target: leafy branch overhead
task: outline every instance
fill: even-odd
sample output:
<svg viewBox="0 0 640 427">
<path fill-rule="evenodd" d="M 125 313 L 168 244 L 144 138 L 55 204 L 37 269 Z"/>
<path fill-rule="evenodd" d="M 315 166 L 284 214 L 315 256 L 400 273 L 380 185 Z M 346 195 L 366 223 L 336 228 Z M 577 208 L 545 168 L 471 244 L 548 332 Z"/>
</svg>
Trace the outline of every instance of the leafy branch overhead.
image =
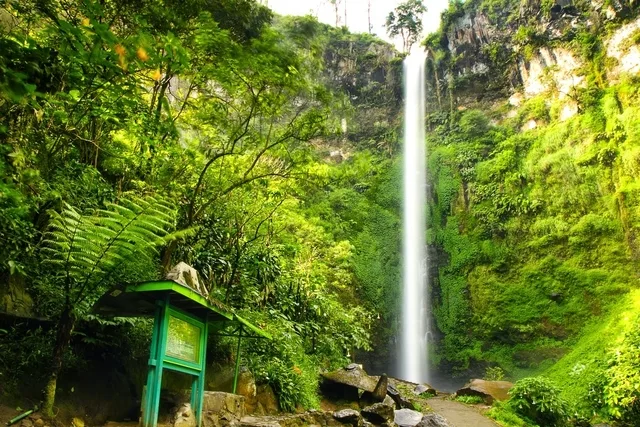
<svg viewBox="0 0 640 427">
<path fill-rule="evenodd" d="M 58 278 L 64 286 L 67 304 L 77 304 L 82 302 L 99 287 L 107 282 L 110 275 L 119 269 L 126 268 L 128 263 L 134 260 L 147 259 L 158 255 L 158 248 L 172 240 L 187 235 L 190 230 L 173 233 L 169 232 L 175 228 L 176 212 L 174 205 L 158 197 L 131 197 L 120 199 L 119 203 L 106 203 L 106 209 L 101 209 L 90 215 L 83 215 L 70 205 L 65 204 L 61 212 L 51 211 L 51 220 L 43 242 L 44 262 L 60 273 Z"/>
</svg>

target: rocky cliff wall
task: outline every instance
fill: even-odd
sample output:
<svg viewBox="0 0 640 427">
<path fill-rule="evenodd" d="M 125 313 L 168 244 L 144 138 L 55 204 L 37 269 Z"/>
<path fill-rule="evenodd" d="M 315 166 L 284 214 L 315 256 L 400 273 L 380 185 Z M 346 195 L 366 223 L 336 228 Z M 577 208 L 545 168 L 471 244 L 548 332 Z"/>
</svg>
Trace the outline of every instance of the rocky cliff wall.
<svg viewBox="0 0 640 427">
<path fill-rule="evenodd" d="M 427 47 L 432 53 L 432 68 L 435 62 L 439 76 L 438 82 L 431 80 L 434 87 L 439 85 L 442 93 L 448 92 L 451 102 L 440 102 L 441 106 L 469 107 L 479 103 L 499 101 L 518 93 L 525 99 L 552 91 L 559 98 L 570 96 L 577 90 L 587 87 L 585 63 L 596 50 L 596 46 L 589 44 L 601 42 L 606 45 L 606 77 L 614 78 L 625 73 L 637 73 L 640 68 L 640 52 L 635 44 L 640 23 L 634 18 L 639 7 L 633 1 L 619 1 L 607 2 L 572 0 L 554 0 L 547 2 L 532 0 L 493 2 L 474 0 L 463 4 L 455 2 L 444 15 L 440 32 L 428 40 Z"/>
</svg>

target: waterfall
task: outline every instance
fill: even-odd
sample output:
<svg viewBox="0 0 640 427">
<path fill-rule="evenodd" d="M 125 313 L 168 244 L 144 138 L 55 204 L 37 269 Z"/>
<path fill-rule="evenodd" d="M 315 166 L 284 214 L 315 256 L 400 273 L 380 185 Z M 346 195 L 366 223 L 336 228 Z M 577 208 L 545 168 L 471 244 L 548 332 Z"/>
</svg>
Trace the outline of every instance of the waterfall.
<svg viewBox="0 0 640 427">
<path fill-rule="evenodd" d="M 405 100 L 404 123 L 403 178 L 403 294 L 401 328 L 401 344 L 399 370 L 403 379 L 415 382 L 428 382 L 427 324 L 429 313 L 429 295 L 427 287 L 426 226 L 426 194 L 427 190 L 425 156 L 425 69 L 426 55 L 421 51 L 415 51 L 404 60 L 404 80 Z"/>
</svg>

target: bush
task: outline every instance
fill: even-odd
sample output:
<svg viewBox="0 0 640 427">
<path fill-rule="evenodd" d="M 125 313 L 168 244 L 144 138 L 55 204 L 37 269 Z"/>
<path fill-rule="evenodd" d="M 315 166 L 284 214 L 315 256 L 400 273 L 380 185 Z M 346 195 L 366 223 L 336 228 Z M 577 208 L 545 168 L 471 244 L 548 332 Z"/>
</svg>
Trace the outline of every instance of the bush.
<svg viewBox="0 0 640 427">
<path fill-rule="evenodd" d="M 455 400 L 466 404 L 479 404 L 484 402 L 484 401 L 481 397 L 472 395 L 464 395 L 462 396 L 456 396 Z"/>
<path fill-rule="evenodd" d="M 503 380 L 505 376 L 505 372 L 504 371 L 501 367 L 497 366 L 493 367 L 488 367 L 485 372 L 484 379 L 488 381 L 499 381 Z"/>
<path fill-rule="evenodd" d="M 509 393 L 511 397 L 509 401 L 511 406 L 518 414 L 530 419 L 542 426 L 565 426 L 568 419 L 568 406 L 566 402 L 560 398 L 560 391 L 552 382 L 545 378 L 541 377 L 532 377 L 522 379 L 515 384 Z"/>
<path fill-rule="evenodd" d="M 640 330 L 638 326 L 640 319 L 636 319 L 636 327 L 632 328 L 625 336 L 621 344 L 614 349 L 606 374 L 606 379 L 604 387 L 604 400 L 610 414 L 615 418 L 627 421 L 640 420 L 640 359 L 639 355 L 640 343 Z"/>
</svg>

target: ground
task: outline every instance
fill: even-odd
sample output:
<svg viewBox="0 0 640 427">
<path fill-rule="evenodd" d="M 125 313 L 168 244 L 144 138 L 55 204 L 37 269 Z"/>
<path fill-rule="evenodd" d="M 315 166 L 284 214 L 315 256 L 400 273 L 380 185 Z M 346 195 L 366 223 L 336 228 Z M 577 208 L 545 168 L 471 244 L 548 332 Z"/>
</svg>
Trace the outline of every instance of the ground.
<svg viewBox="0 0 640 427">
<path fill-rule="evenodd" d="M 481 414 L 478 408 L 439 396 L 428 399 L 428 403 L 434 412 L 444 417 L 449 423 L 450 427 L 467 427 L 471 426 L 478 427 L 497 427 L 497 424 Z"/>
</svg>

